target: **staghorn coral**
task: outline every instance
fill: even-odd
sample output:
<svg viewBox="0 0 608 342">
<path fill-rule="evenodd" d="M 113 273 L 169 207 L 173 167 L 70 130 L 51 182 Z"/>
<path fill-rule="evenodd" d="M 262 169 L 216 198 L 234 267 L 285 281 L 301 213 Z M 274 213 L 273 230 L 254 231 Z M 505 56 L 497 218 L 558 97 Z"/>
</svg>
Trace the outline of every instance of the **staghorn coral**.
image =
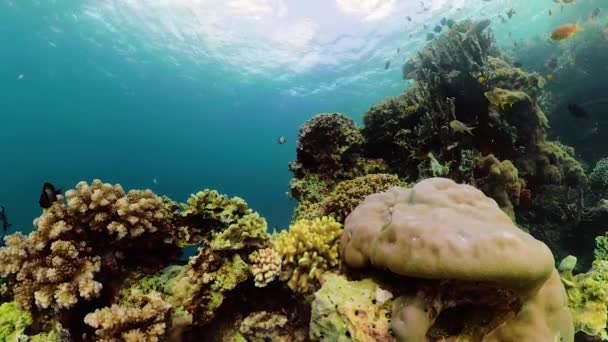
<svg viewBox="0 0 608 342">
<path fill-rule="evenodd" d="M 396 175 L 386 174 L 370 174 L 353 179 L 340 182 L 336 186 L 315 208 L 306 213 L 306 215 L 300 215 L 299 218 L 312 219 L 316 217 L 327 216 L 332 216 L 339 222 L 343 222 L 347 215 L 368 195 L 385 190 L 393 186 L 401 185 L 401 182 Z"/>
<path fill-rule="evenodd" d="M 16 234 L 4 238 L 7 246 L 0 248 L 0 276 L 14 276 L 14 297 L 24 308 L 32 308 L 33 304 L 42 309 L 51 307 L 57 310 L 74 306 L 80 298 L 87 299 L 98 297 L 103 285 L 97 277 L 102 268 L 111 273 L 119 271 L 118 258 L 125 262 L 137 260 L 142 252 L 153 251 L 159 256 L 175 253 L 176 249 L 173 243 L 174 231 L 171 221 L 171 213 L 164 207 L 162 199 L 151 192 L 133 190 L 125 193 L 119 185 L 105 184 L 95 179 L 90 185 L 85 182 L 78 183 L 75 190 L 66 192 L 67 203 L 56 202 L 36 220 L 36 230 L 27 236 Z"/>
<path fill-rule="evenodd" d="M 354 341 L 393 341 L 389 326 L 392 294 L 382 288 L 370 278 L 359 281 L 348 281 L 344 276 L 329 273 L 324 276 L 322 288 L 314 294 L 314 299 L 312 303 L 312 311 L 310 336 L 313 341 L 338 341 L 348 337 Z"/>
<path fill-rule="evenodd" d="M 293 337 L 289 335 L 287 331 L 284 331 L 288 321 L 287 317 L 281 314 L 259 311 L 261 312 L 255 312 L 246 317 L 240 324 L 239 331 L 246 340 L 252 342 L 262 342 L 269 341 L 286 342 L 293 341 Z"/>
<path fill-rule="evenodd" d="M 293 290 L 300 293 L 310 293 L 316 288 L 322 274 L 327 271 L 335 268 L 339 265 L 338 250 L 338 240 L 342 232 L 342 225 L 331 217 L 322 217 L 311 220 L 301 219 L 290 226 L 289 230 L 282 231 L 274 236 L 272 240 L 273 247 L 282 257 L 282 269 L 279 280 L 287 281 L 287 285 Z"/>
<path fill-rule="evenodd" d="M 281 270 L 282 260 L 278 252 L 271 248 L 264 248 L 253 252 L 249 257 L 251 264 L 250 268 L 254 278 L 255 286 L 260 287 L 265 287 L 279 275 Z"/>
<path fill-rule="evenodd" d="M 85 323 L 96 329 L 95 333 L 97 341 L 106 342 L 130 341 L 135 342 L 149 341 L 150 342 L 165 341 L 170 325 L 170 319 L 172 306 L 163 300 L 159 293 L 152 293 L 142 296 L 134 296 L 129 299 L 129 304 L 117 305 L 96 310 L 85 317 Z"/>
<path fill-rule="evenodd" d="M 213 250 L 239 250 L 247 247 L 252 248 L 261 248 L 267 245 L 270 237 L 267 231 L 267 225 L 266 220 L 257 213 L 253 213 L 251 214 L 247 214 L 240 218 L 226 229 L 214 235 L 210 245 Z"/>
<path fill-rule="evenodd" d="M 412 293 L 400 295 L 393 304 L 391 325 L 399 341 L 418 341 L 426 336 L 447 339 L 467 336 L 473 340 L 502 341 L 508 340 L 573 341 L 572 318 L 567 307 L 567 297 L 554 266 L 553 255 L 546 245 L 519 229 L 497 205 L 480 191 L 468 185 L 459 185 L 449 179 L 432 178 L 420 182 L 411 188 L 392 188 L 383 193 L 371 195 L 349 215 L 345 222 L 345 230 L 341 240 L 341 255 L 345 265 L 357 269 L 364 269 L 371 266 L 388 270 L 397 275 L 418 279 L 424 283 Z M 440 319 L 442 313 L 457 310 L 462 305 L 491 309 L 490 314 L 483 321 L 472 317 L 451 317 L 462 321 L 457 329 L 438 330 L 432 326 L 446 321 Z"/>
</svg>

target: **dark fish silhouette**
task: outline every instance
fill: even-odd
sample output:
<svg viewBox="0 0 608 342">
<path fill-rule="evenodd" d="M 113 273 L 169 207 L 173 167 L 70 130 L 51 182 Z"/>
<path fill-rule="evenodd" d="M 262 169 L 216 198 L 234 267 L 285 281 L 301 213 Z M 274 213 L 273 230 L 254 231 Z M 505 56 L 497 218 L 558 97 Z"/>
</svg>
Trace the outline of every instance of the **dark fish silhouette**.
<svg viewBox="0 0 608 342">
<path fill-rule="evenodd" d="M 447 18 L 443 17 L 440 22 L 440 24 L 444 26 L 447 25 Z"/>
<path fill-rule="evenodd" d="M 7 218 L 4 206 L 1 206 L 0 215 L 0 222 L 2 222 L 3 231 L 6 233 L 8 229 L 8 228 L 12 227 L 12 224 L 8 223 L 8 218 Z"/>
<path fill-rule="evenodd" d="M 442 27 L 439 25 L 438 25 L 434 27 L 434 31 L 437 33 L 440 33 L 442 31 Z"/>
<path fill-rule="evenodd" d="M 406 19 L 411 22 L 412 20 L 413 19 L 409 16 L 407 16 Z"/>
<path fill-rule="evenodd" d="M 277 142 L 279 143 L 277 144 L 282 144 L 286 143 L 286 137 L 282 136 L 280 137 L 279 137 Z"/>
<path fill-rule="evenodd" d="M 61 189 L 56 189 L 51 183 L 45 182 L 42 189 L 39 201 L 40 206 L 45 209 L 51 207 L 52 203 L 62 198 L 61 193 Z"/>
<path fill-rule="evenodd" d="M 426 40 L 429 41 L 433 40 L 435 36 L 433 33 L 427 33 Z"/>
<path fill-rule="evenodd" d="M 569 104 L 567 107 L 569 112 L 573 117 L 580 118 L 587 118 L 590 116 L 589 115 L 588 111 L 584 109 L 581 105 L 577 104 Z"/>
<path fill-rule="evenodd" d="M 391 62 L 392 61 L 388 60 L 385 62 L 385 66 L 384 68 L 385 70 L 389 68 L 391 64 Z"/>
</svg>

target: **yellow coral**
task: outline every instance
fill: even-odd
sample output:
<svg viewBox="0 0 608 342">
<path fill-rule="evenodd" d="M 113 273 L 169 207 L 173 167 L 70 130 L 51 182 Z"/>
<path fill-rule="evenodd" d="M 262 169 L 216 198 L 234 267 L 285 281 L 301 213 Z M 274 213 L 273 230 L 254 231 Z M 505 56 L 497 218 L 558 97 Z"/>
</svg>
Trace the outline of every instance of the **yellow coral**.
<svg viewBox="0 0 608 342">
<path fill-rule="evenodd" d="M 250 268 L 254 278 L 255 286 L 260 287 L 265 287 L 268 283 L 272 282 L 281 271 L 282 258 L 273 248 L 266 248 L 264 249 L 254 251 L 249 257 L 251 264 Z"/>
<path fill-rule="evenodd" d="M 194 215 L 201 215 L 207 218 L 215 219 L 225 224 L 230 224 L 234 223 L 242 216 L 252 213 L 252 210 L 248 208 L 247 204 L 242 198 L 238 197 L 229 198 L 213 190 L 206 189 L 195 194 L 191 195 L 186 204 L 182 204 L 183 210 L 181 214 L 185 216 Z"/>
<path fill-rule="evenodd" d="M 523 100 L 529 99 L 529 96 L 525 93 L 521 91 L 516 91 L 499 88 L 495 88 L 492 90 L 484 93 L 485 97 L 489 100 L 491 104 L 502 109 L 503 109 L 507 106 L 512 107 L 513 104 Z"/>
<path fill-rule="evenodd" d="M 339 263 L 338 246 L 338 240 L 342 233 L 342 225 L 333 218 L 324 216 L 313 220 L 300 220 L 291 225 L 288 230 L 275 235 L 273 241 L 273 247 L 281 256 L 284 267 L 280 276 L 280 280 L 287 280 L 290 288 L 295 291 L 305 293 L 313 291 L 324 272 L 336 267 Z"/>
</svg>

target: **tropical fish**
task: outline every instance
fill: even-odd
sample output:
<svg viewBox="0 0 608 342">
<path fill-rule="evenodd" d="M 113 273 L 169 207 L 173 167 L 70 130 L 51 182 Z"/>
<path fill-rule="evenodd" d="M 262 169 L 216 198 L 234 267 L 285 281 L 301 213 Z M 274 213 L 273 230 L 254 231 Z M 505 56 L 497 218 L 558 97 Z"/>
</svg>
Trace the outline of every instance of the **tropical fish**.
<svg viewBox="0 0 608 342">
<path fill-rule="evenodd" d="M 509 9 L 506 13 L 507 16 L 510 20 L 515 13 L 516 15 L 516 11 L 512 8 L 509 8 Z"/>
<path fill-rule="evenodd" d="M 472 131 L 476 127 L 470 127 L 458 120 L 452 120 L 449 124 L 449 125 L 455 132 L 460 133 L 467 133 L 471 135 L 473 135 Z"/>
<path fill-rule="evenodd" d="M 553 75 L 551 74 L 547 74 L 546 77 L 547 80 L 551 81 L 553 79 Z"/>
<path fill-rule="evenodd" d="M 579 24 L 577 23 L 575 24 L 565 24 L 555 29 L 552 33 L 550 39 L 553 40 L 561 40 L 568 39 L 572 37 L 578 32 L 582 30 Z"/>
<path fill-rule="evenodd" d="M 452 19 L 448 19 L 447 21 L 447 25 L 450 29 L 455 23 L 456 22 Z"/>
<path fill-rule="evenodd" d="M 479 76 L 477 80 L 479 84 L 480 83 L 484 83 L 486 79 L 484 76 Z"/>
<path fill-rule="evenodd" d="M 442 27 L 440 25 L 436 25 L 433 30 L 435 31 L 433 32 L 440 33 L 442 31 Z"/>
<path fill-rule="evenodd" d="M 567 108 L 569 112 L 573 117 L 580 118 L 588 118 L 589 114 L 587 110 L 582 107 L 581 105 L 574 103 L 567 105 Z"/>
<path fill-rule="evenodd" d="M 412 20 L 413 19 L 409 16 L 406 16 L 406 18 L 410 23 Z"/>
<path fill-rule="evenodd" d="M 427 33 L 426 40 L 429 41 L 433 40 L 435 36 L 435 34 L 431 33 Z"/>
<path fill-rule="evenodd" d="M 61 189 L 56 189 L 50 182 L 45 182 L 42 189 L 39 201 L 39 205 L 44 209 L 51 207 L 52 203 L 57 201 L 63 199 Z"/>
<path fill-rule="evenodd" d="M 385 63 L 385 68 L 384 68 L 385 70 L 389 68 L 391 64 L 391 60 L 387 60 Z"/>
<path fill-rule="evenodd" d="M 277 143 L 281 145 L 286 143 L 287 140 L 286 137 L 282 136 L 278 138 Z"/>
<path fill-rule="evenodd" d="M 0 215 L 0 222 L 2 222 L 3 230 L 5 233 L 8 229 L 8 228 L 12 227 L 12 224 L 8 223 L 8 218 L 7 218 L 4 206 L 1 206 Z"/>
<path fill-rule="evenodd" d="M 551 16 L 552 16 L 552 12 L 550 8 L 548 11 L 548 15 Z"/>
<path fill-rule="evenodd" d="M 440 22 L 440 24 L 444 26 L 447 25 L 447 18 L 443 17 Z"/>
<path fill-rule="evenodd" d="M 595 8 L 591 13 L 588 20 L 593 21 L 599 17 L 601 10 L 600 8 Z"/>
</svg>

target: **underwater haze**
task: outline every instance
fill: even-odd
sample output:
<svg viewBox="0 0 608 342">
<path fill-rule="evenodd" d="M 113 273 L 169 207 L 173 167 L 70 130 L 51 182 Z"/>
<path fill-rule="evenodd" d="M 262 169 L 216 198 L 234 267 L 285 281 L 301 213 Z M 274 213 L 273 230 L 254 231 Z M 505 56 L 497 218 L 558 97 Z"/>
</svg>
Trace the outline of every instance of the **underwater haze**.
<svg viewBox="0 0 608 342">
<path fill-rule="evenodd" d="M 2 171 L 0 201 L 16 230 L 29 231 L 40 209 L 37 203 L 43 182 L 48 181 L 63 189 L 70 189 L 79 181 L 96 179 L 121 184 L 126 188 L 147 188 L 182 202 L 197 189 L 212 188 L 229 195 L 243 197 L 269 221 L 269 226 L 283 228 L 290 223 L 293 204 L 286 195 L 290 174 L 287 164 L 293 160 L 299 125 L 318 112 L 343 112 L 357 120 L 374 103 L 387 96 L 401 94 L 412 81 L 402 79 L 401 64 L 426 43 L 427 35 L 441 19 L 490 18 L 499 45 L 506 46 L 514 41 L 549 34 L 552 27 L 569 17 L 576 20 L 601 1 L 582 1 L 578 8 L 567 6 L 561 19 L 545 15 L 549 6 L 558 12 L 560 6 L 550 1 L 476 1 L 342 0 L 331 1 L 243 0 L 218 1 L 186 0 L 111 0 L 71 1 L 1 0 L 0 5 L 0 37 L 3 44 L 0 67 L 2 86 Z M 506 25 L 496 18 L 512 6 L 518 11 Z M 276 144 L 279 136 L 286 136 L 286 144 Z"/>
</svg>

